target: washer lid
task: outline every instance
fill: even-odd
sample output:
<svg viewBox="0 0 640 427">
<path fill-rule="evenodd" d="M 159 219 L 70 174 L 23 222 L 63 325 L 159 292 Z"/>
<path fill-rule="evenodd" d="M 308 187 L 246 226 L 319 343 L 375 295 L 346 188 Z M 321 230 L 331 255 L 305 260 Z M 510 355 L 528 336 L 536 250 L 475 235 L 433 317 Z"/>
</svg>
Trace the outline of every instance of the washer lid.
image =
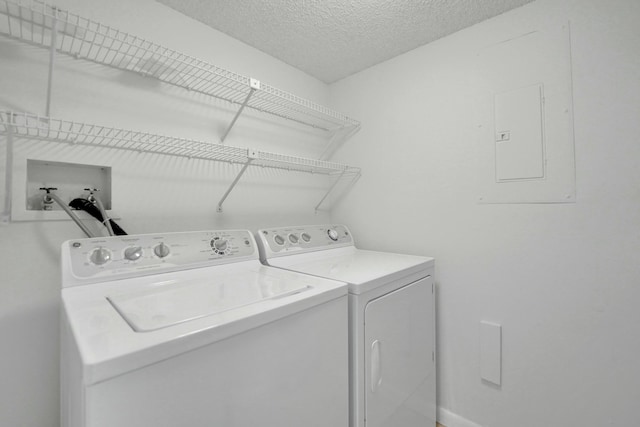
<svg viewBox="0 0 640 427">
<path fill-rule="evenodd" d="M 93 384 L 216 342 L 340 298 L 344 298 L 346 307 L 347 287 L 345 283 L 319 278 L 261 265 L 257 259 L 235 263 L 136 277 L 82 286 L 62 288 L 63 320 L 68 336 L 76 345 L 83 368 L 82 376 L 84 384 Z"/>
<path fill-rule="evenodd" d="M 255 275 L 240 274 L 218 280 L 213 279 L 209 282 L 196 281 L 173 284 L 163 289 L 149 289 L 127 293 L 107 296 L 107 299 L 135 332 L 147 332 L 208 316 L 267 300 L 286 296 L 305 291 L 310 288 L 305 283 L 294 281 L 272 280 L 256 280 Z"/>
</svg>

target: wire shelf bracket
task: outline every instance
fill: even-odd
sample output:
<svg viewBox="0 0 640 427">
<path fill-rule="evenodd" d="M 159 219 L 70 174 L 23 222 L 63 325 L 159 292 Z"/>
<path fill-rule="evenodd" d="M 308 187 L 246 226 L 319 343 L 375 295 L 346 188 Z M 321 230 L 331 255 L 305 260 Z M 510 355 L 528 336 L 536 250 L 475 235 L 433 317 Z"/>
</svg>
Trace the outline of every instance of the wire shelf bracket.
<svg viewBox="0 0 640 427">
<path fill-rule="evenodd" d="M 220 140 L 223 144 L 227 136 L 251 98 L 255 91 L 260 89 L 260 81 L 252 78 L 250 81 L 250 89 L 244 101 L 239 108 L 231 122 L 222 136 Z"/>
<path fill-rule="evenodd" d="M 335 130 L 323 152 L 320 157 L 320 159 L 325 160 L 330 159 L 336 150 L 348 139 L 360 130 L 360 126 L 351 125 Z"/>
<path fill-rule="evenodd" d="M 340 179 L 344 177 L 345 172 L 343 171 L 340 175 L 334 182 L 327 191 L 323 197 L 317 204 L 314 209 L 315 213 L 317 214 L 321 205 L 329 195 L 335 188 L 340 180 Z"/>
<path fill-rule="evenodd" d="M 248 154 L 249 158 L 235 178 L 232 182 L 230 186 L 224 194 L 218 203 L 216 210 L 218 213 L 222 213 L 223 211 L 222 205 L 239 181 L 246 171 L 248 167 L 254 159 L 254 157 L 251 157 L 251 154 L 256 154 L 251 152 Z"/>
</svg>

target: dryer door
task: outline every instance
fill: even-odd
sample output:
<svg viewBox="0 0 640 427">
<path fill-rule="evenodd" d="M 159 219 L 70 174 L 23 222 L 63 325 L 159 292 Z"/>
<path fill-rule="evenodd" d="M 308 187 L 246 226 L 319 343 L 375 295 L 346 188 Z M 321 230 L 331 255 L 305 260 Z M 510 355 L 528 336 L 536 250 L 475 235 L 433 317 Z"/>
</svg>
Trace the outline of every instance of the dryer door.
<svg viewBox="0 0 640 427">
<path fill-rule="evenodd" d="M 389 427 L 395 426 L 412 427 L 435 426 L 435 376 L 434 347 L 434 296 L 432 292 L 432 277 L 427 277 L 371 301 L 365 308 L 365 385 L 366 389 L 365 412 L 365 423 L 367 427 Z"/>
</svg>

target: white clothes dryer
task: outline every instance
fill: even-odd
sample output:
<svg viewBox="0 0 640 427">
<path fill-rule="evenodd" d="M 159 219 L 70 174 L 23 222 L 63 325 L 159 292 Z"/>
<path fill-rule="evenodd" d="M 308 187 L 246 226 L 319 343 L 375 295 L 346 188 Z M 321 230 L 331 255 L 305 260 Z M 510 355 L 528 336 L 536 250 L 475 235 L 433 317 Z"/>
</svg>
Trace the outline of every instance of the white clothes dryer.
<svg viewBox="0 0 640 427">
<path fill-rule="evenodd" d="M 348 426 L 348 385 L 347 286 L 343 283 L 264 266 L 259 261 L 255 240 L 249 231 L 233 230 L 139 235 L 70 240 L 62 245 L 62 427 L 212 427 Z"/>
<path fill-rule="evenodd" d="M 345 225 L 314 225 L 260 229 L 257 236 L 263 263 L 291 271 L 347 282 L 349 286 L 350 385 L 350 427 L 415 427 L 436 426 L 436 408 L 434 259 L 430 258 L 364 250 L 355 247 L 352 235 Z"/>
</svg>

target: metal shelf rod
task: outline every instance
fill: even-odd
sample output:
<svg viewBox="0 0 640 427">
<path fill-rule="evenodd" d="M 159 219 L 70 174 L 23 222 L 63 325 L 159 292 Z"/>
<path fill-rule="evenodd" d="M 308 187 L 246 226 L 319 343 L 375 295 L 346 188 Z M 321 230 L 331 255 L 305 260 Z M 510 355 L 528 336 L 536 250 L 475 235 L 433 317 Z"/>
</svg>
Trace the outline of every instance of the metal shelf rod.
<svg viewBox="0 0 640 427">
<path fill-rule="evenodd" d="M 343 171 L 330 187 L 322 198 L 315 207 L 314 209 L 315 213 L 317 213 L 319 209 L 319 208 L 325 200 L 334 189 L 340 181 L 344 176 L 346 172 L 347 171 Z"/>
<path fill-rule="evenodd" d="M 244 101 L 236 113 L 233 119 L 222 136 L 220 140 L 221 143 L 223 143 L 232 128 L 235 124 L 237 120 L 249 101 L 252 96 L 256 90 L 256 88 L 251 87 Z"/>
<path fill-rule="evenodd" d="M 359 126 L 350 126 L 335 131 L 322 153 L 319 159 L 324 160 L 329 159 L 332 155 L 339 147 L 343 142 L 354 134 L 359 130 Z"/>
<path fill-rule="evenodd" d="M 243 167 L 229 187 L 218 203 L 216 211 L 219 213 L 223 212 L 222 205 L 233 189 L 234 189 L 238 182 L 254 159 L 250 158 L 246 163 L 245 163 Z"/>
</svg>

